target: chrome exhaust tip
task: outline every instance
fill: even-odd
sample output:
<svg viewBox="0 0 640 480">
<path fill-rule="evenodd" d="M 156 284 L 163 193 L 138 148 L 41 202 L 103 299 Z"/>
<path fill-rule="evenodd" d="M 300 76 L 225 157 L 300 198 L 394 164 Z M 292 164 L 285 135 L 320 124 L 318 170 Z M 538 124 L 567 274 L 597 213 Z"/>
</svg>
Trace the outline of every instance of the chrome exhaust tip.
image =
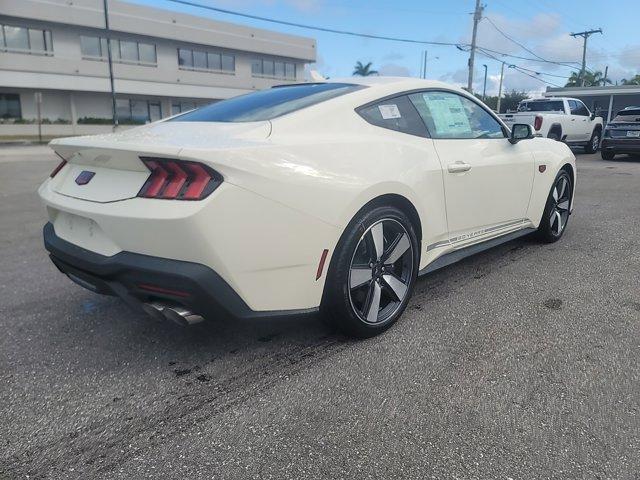
<svg viewBox="0 0 640 480">
<path fill-rule="evenodd" d="M 182 326 L 186 326 L 202 322 L 204 318 L 181 306 L 172 306 L 156 302 L 143 304 L 143 310 L 154 318 L 167 319 Z"/>
<path fill-rule="evenodd" d="M 162 304 L 157 302 L 153 302 L 151 303 L 143 303 L 142 308 L 148 315 L 155 319 L 159 321 L 165 321 L 166 317 L 162 314 L 165 307 L 166 306 Z"/>
</svg>

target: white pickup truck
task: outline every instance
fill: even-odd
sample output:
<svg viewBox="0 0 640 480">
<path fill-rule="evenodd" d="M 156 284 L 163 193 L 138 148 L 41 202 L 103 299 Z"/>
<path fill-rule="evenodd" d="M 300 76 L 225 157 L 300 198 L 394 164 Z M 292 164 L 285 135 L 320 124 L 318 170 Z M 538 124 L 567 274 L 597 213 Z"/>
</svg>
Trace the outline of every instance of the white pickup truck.
<svg viewBox="0 0 640 480">
<path fill-rule="evenodd" d="M 595 153 L 599 147 L 603 129 L 603 121 L 601 117 L 596 117 L 579 99 L 563 97 L 556 97 L 552 98 L 527 99 L 520 102 L 516 113 L 499 114 L 500 118 L 510 127 L 516 123 L 525 123 L 533 126 L 535 135 L 555 139 L 566 143 L 571 146 L 583 146 L 587 153 Z"/>
</svg>

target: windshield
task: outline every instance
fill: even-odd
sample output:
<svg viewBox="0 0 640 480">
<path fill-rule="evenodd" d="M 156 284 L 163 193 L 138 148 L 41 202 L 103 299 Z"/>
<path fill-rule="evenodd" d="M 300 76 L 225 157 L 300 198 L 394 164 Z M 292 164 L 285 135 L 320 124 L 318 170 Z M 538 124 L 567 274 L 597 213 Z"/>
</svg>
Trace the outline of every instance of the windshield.
<svg viewBox="0 0 640 480">
<path fill-rule="evenodd" d="M 623 121 L 627 122 L 632 121 L 640 121 L 640 120 L 635 119 L 640 117 L 640 108 L 635 108 L 631 109 L 626 109 L 618 112 L 614 120 L 615 121 Z"/>
<path fill-rule="evenodd" d="M 318 83 L 314 84 L 303 84 L 277 87 L 248 94 L 211 104 L 176 117 L 168 121 L 217 122 L 247 122 L 268 120 L 336 97 L 364 87 L 358 85 L 343 83 Z"/>
<path fill-rule="evenodd" d="M 521 102 L 518 108 L 518 112 L 550 112 L 555 111 L 564 112 L 564 106 L 562 101 L 554 100 L 550 100 L 548 101 L 539 101 Z"/>
</svg>

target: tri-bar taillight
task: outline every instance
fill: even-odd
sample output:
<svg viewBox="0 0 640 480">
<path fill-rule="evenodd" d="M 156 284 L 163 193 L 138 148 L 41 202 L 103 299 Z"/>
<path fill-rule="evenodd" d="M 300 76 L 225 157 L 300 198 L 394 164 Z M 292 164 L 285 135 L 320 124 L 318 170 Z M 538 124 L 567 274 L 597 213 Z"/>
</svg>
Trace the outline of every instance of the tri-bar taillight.
<svg viewBox="0 0 640 480">
<path fill-rule="evenodd" d="M 534 120 L 534 129 L 537 131 L 541 129 L 543 120 L 543 117 L 539 115 L 537 115 Z"/>
<path fill-rule="evenodd" d="M 138 194 L 138 197 L 181 200 L 200 200 L 211 194 L 222 181 L 222 176 L 208 166 L 197 162 L 147 157 L 140 157 L 141 161 L 147 166 L 151 173 Z"/>
</svg>

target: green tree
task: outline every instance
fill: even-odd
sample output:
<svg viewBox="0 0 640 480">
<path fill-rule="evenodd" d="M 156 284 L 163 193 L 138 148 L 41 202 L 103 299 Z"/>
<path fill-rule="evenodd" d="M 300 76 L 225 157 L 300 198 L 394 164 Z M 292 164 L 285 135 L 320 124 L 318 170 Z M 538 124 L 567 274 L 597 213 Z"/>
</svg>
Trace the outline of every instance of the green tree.
<svg viewBox="0 0 640 480">
<path fill-rule="evenodd" d="M 584 77 L 584 86 L 604 86 L 607 84 L 612 84 L 612 82 L 609 78 L 605 78 L 601 71 L 595 71 L 593 72 L 585 72 Z M 578 87 L 582 86 L 582 80 L 578 72 L 572 72 L 572 73 L 567 82 L 565 87 Z"/>
<path fill-rule="evenodd" d="M 622 79 L 621 81 L 622 85 L 640 85 L 640 74 L 636 74 L 633 78 L 627 79 Z"/>
<path fill-rule="evenodd" d="M 504 94 L 501 101 L 501 112 L 497 113 L 504 113 L 508 111 L 515 111 L 520 101 L 529 97 L 527 93 L 523 91 L 516 91 L 515 89 Z M 484 102 L 490 109 L 496 111 L 497 107 L 498 96 L 487 96 Z M 481 99 L 481 95 L 476 95 L 477 97 Z"/>
<path fill-rule="evenodd" d="M 365 76 L 378 75 L 378 70 L 371 70 L 372 62 L 370 62 L 365 65 L 362 62 L 358 61 L 354 67 L 353 76 Z"/>
</svg>

